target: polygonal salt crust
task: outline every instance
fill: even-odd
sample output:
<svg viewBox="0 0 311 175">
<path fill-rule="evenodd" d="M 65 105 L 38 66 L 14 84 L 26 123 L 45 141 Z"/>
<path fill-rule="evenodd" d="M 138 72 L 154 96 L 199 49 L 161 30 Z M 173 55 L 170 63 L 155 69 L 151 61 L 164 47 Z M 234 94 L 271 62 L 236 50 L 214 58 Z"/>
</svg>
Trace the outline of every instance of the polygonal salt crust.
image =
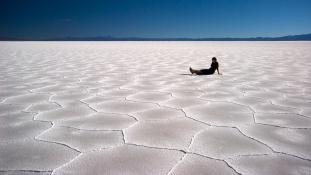
<svg viewBox="0 0 311 175">
<path fill-rule="evenodd" d="M 59 75 L 60 74 L 57 75 L 53 74 L 55 75 L 43 76 L 41 79 L 41 81 L 46 82 L 51 82 L 60 81 L 60 82 L 64 80 L 65 80 L 63 76 Z M 60 73 L 61 70 L 56 71 L 59 73 Z"/>
<path fill-rule="evenodd" d="M 303 95 L 306 95 L 311 96 L 311 88 L 307 87 L 308 88 L 304 88 L 303 91 Z"/>
<path fill-rule="evenodd" d="M 175 98 L 188 98 L 186 99 L 193 98 L 197 98 L 201 96 L 203 94 L 201 93 L 195 93 L 181 92 L 177 92 L 175 93 L 176 92 L 172 93 L 172 96 Z"/>
<path fill-rule="evenodd" d="M 300 159 L 292 156 L 281 154 L 270 154 L 272 155 L 250 156 L 243 156 L 230 159 L 226 161 L 238 172 L 242 174 L 262 175 L 263 174 L 281 174 L 311 174 L 311 165 L 310 161 Z"/>
<path fill-rule="evenodd" d="M 1 175 L 49 175 L 53 172 L 51 171 L 35 171 L 35 172 L 31 170 L 28 171 L 24 170 L 10 170 L 5 172 L 1 172 L 1 171 L 0 169 Z"/>
<path fill-rule="evenodd" d="M 116 101 L 124 99 L 122 98 L 108 97 L 94 96 L 86 99 L 80 100 L 88 104 L 96 103 L 100 103 L 108 101 L 112 101 L 114 100 Z"/>
<path fill-rule="evenodd" d="M 31 94 L 27 91 L 17 91 L 9 90 L 11 91 L 1 90 L 0 92 L 0 96 L 1 98 L 5 98 L 17 96 Z"/>
<path fill-rule="evenodd" d="M 72 128 L 58 127 L 52 127 L 52 128 L 38 136 L 36 139 L 41 140 L 52 142 L 62 143 L 82 152 L 101 148 L 107 148 L 109 147 L 118 145 L 123 143 L 123 136 L 121 132 L 122 131 L 90 131 L 80 130 Z"/>
<path fill-rule="evenodd" d="M 45 130 L 49 129 L 52 126 L 51 123 L 46 122 L 30 121 L 26 121 L 28 122 L 17 123 L 13 125 L 9 125 L 1 127 L 0 126 L 0 131 L 1 135 L 0 136 L 0 142 L 3 142 L 16 140 L 20 140 L 28 138 L 33 138 L 41 133 Z"/>
<path fill-rule="evenodd" d="M 21 112 L 17 113 L 12 113 L 0 115 L 0 126 L 9 125 L 22 122 L 28 121 L 32 121 L 32 120 L 36 114 L 34 113 L 30 113 Z"/>
<path fill-rule="evenodd" d="M 112 148 L 89 152 L 83 154 L 73 161 L 53 171 L 52 175 L 65 174 L 128 174 L 167 174 L 174 165 L 181 159 L 184 154 L 179 151 L 160 149 L 154 149 L 150 148 L 127 145 L 123 145 L 115 147 Z"/>
<path fill-rule="evenodd" d="M 230 89 L 233 87 L 238 85 L 231 86 L 230 84 L 229 86 L 221 84 L 223 83 L 221 82 L 225 80 L 218 81 L 220 80 L 216 81 L 210 84 L 205 88 L 200 88 L 200 90 L 204 90 L 206 92 L 221 91 L 231 91 L 234 89 Z"/>
<path fill-rule="evenodd" d="M 255 115 L 260 121 L 269 125 L 273 124 L 298 128 L 305 127 L 309 122 L 300 125 L 302 117 L 311 118 L 310 110 L 305 109 L 299 110 L 301 117 L 294 122 L 289 116 L 289 111 L 281 111 L 285 108 L 275 109 L 268 105 L 268 100 L 284 99 L 305 102 L 310 102 L 311 90 L 310 71 L 311 61 L 310 43 L 260 42 L 250 44 L 241 42 L 232 43 L 218 42 L 137 42 L 129 43 L 123 42 L 107 43 L 103 42 L 97 43 L 35 43 L 13 42 L 15 43 L 0 43 L 0 62 L 3 63 L 0 72 L 0 102 L 5 103 L 6 98 L 30 93 L 62 95 L 82 93 L 96 93 L 108 91 L 113 89 L 134 88 L 125 90 L 133 90 L 139 92 L 158 92 L 162 89 L 170 90 L 173 97 L 178 99 L 169 100 L 163 103 L 170 105 L 183 105 L 179 98 L 186 99 L 186 107 L 196 105 L 208 105 L 208 100 L 202 100 L 203 104 L 199 102 L 188 103 L 202 95 L 207 95 L 217 91 L 226 92 L 246 92 L 248 97 L 230 95 L 239 100 L 227 99 L 234 103 L 248 106 L 254 109 L 259 105 L 267 105 L 255 109 L 270 116 L 264 118 L 259 115 Z M 89 115 L 67 120 L 53 122 L 54 127 L 63 124 L 69 127 L 80 127 L 100 129 L 114 129 L 123 130 L 137 122 L 132 114 L 126 115 L 110 116 L 106 118 Z M 192 64 L 197 68 L 209 66 L 205 60 L 206 55 L 217 55 L 220 65 L 220 69 L 224 71 L 224 75 L 200 76 L 189 76 L 188 67 Z M 25 108 L 21 109 L 16 107 L 12 108 L 0 109 L 1 121 L 7 123 L 31 119 L 29 114 L 23 118 L 12 113 L 20 112 L 30 105 L 26 104 Z M 60 101 L 56 102 L 64 108 L 70 107 L 74 110 L 82 106 L 87 108 L 88 104 L 100 103 L 108 100 L 102 100 L 94 96 L 81 103 L 83 99 Z M 255 161 L 246 162 L 240 169 L 257 164 L 261 167 L 250 173 L 269 174 L 278 174 L 276 173 L 260 173 L 267 167 L 280 164 L 279 169 L 287 169 L 282 166 L 283 162 L 276 159 L 262 165 Z M 10 169 L 19 174 L 28 172 L 34 174 L 41 172 L 31 167 L 25 166 L 21 169 Z M 14 148 L 18 155 L 32 158 L 28 151 Z M 93 163 L 92 156 L 85 159 L 77 167 L 83 165 L 87 166 Z M 253 101 L 248 98 L 253 93 L 264 101 Z M 175 161 L 169 169 L 177 170 L 181 167 Z M 96 163 L 101 168 L 106 168 L 106 163 L 102 164 L 99 157 Z M 202 170 L 198 165 L 193 165 L 187 170 Z M 64 166 L 73 159 L 59 163 L 57 167 Z M 148 111 L 152 109 L 160 109 L 159 104 L 154 108 L 148 108 L 140 111 Z M 273 115 L 269 114 L 280 111 L 285 116 Z M 247 156 L 240 156 L 240 158 L 251 158 L 258 155 L 254 154 Z M 138 150 L 143 147 L 138 147 L 135 156 L 145 153 Z M 116 167 L 123 161 L 115 161 L 111 163 Z M 118 98 L 110 100 L 118 107 Z M 0 159 L 5 156 L 1 154 L 7 150 L 0 149 Z M 97 174 L 119 174 L 105 171 Z M 72 174 L 81 174 L 78 167 Z M 49 163 L 42 160 L 32 162 L 35 163 Z M 53 164 L 63 157 L 55 157 Z M 170 171 L 160 172 L 151 174 L 166 174 Z M 299 150 L 289 145 L 286 149 Z M 1 113 L 9 114 L 10 120 L 6 117 Z M 311 174 L 303 166 L 301 170 Z M 133 85 L 137 83 L 147 85 L 143 86 Z M 88 170 L 85 174 L 92 174 L 92 171 Z M 161 165 L 168 163 L 160 160 Z M 259 94 L 267 91 L 271 94 Z M 108 86 L 102 83 L 110 84 L 116 86 Z M 240 64 L 236 62 L 243 62 L 243 68 Z M 6 172 L 0 168 L 1 174 Z M 185 161 L 179 160 L 180 165 Z M 288 164 L 295 164 L 295 160 Z M 207 167 L 210 162 L 205 162 Z M 121 154 L 119 160 L 123 160 Z M 295 60 L 298 56 L 300 61 Z M 310 129 L 299 129 L 303 131 Z M 13 143 L 18 141 L 7 141 Z M 147 170 L 148 165 L 144 164 Z M 185 160 L 189 160 L 186 155 Z M 136 168 L 136 164 L 131 166 Z M 48 172 L 52 172 L 51 168 Z"/>
<path fill-rule="evenodd" d="M 38 114 L 34 119 L 36 120 L 49 121 L 53 121 L 65 119 L 81 117 L 89 115 L 94 113 L 96 112 L 89 107 L 85 106 L 74 106 L 76 107 L 67 108 L 63 108 Z"/>
<path fill-rule="evenodd" d="M 245 96 L 250 97 L 260 98 L 269 100 L 270 99 L 282 99 L 283 97 L 283 95 L 281 94 L 276 93 L 272 92 L 263 91 L 261 92 L 247 92 L 246 91 Z"/>
<path fill-rule="evenodd" d="M 49 98 L 52 95 L 40 94 L 29 94 L 25 95 L 22 95 L 9 98 L 5 98 L 7 99 L 3 101 L 3 103 L 8 104 L 29 104 L 42 103 L 47 102 Z"/>
<path fill-rule="evenodd" d="M 86 90 L 87 92 L 92 93 L 97 93 L 103 91 L 102 86 L 101 87 L 97 87 L 91 88 L 88 87 Z"/>
<path fill-rule="evenodd" d="M 65 91 L 64 91 L 57 93 L 54 94 L 53 92 L 54 95 L 63 95 L 76 94 L 83 93 L 87 93 L 87 87 L 84 87 L 80 89 L 77 87 L 83 87 L 81 86 L 72 86 L 78 88 L 76 89 L 72 89 Z M 92 94 L 92 95 L 96 95 L 94 94 L 96 93 Z M 88 98 L 87 96 L 86 98 Z M 69 102 L 69 99 L 68 100 Z"/>
<path fill-rule="evenodd" d="M 152 71 L 154 72 L 150 72 L 147 74 L 138 74 L 136 77 L 135 75 L 135 79 L 142 80 L 149 80 L 151 78 L 158 80 L 162 78 L 160 77 L 164 75 L 160 72 L 162 71 L 154 71 L 156 72 Z M 152 64 L 149 64 L 155 66 L 157 65 L 154 65 L 154 61 Z M 161 67 L 160 65 L 159 68 Z"/>
<path fill-rule="evenodd" d="M 238 156 L 245 155 L 262 154 L 266 154 L 271 153 L 271 150 L 266 146 L 256 141 L 245 136 L 238 131 L 238 129 L 232 128 L 212 127 L 200 133 L 194 137 L 192 143 L 189 148 L 189 151 L 193 152 L 210 157 L 218 159 L 225 159 Z"/>
<path fill-rule="evenodd" d="M 75 108 L 81 106 L 88 107 L 88 104 L 85 103 L 79 100 L 74 100 L 76 101 L 64 101 L 54 102 L 58 104 L 63 108 Z"/>
<path fill-rule="evenodd" d="M 270 92 L 282 94 L 297 94 L 297 95 L 301 94 L 302 90 L 302 88 L 293 87 L 285 86 L 282 86 L 278 87 L 273 87 L 271 88 L 267 87 L 264 89 Z"/>
<path fill-rule="evenodd" d="M 228 175 L 237 174 L 233 169 L 228 166 L 225 162 L 217 160 L 211 159 L 196 155 L 190 154 L 186 154 L 185 156 L 180 163 L 179 163 L 173 168 L 169 174 L 170 175 L 179 175 L 183 174 L 194 175 L 212 174 L 223 175 Z"/>
<path fill-rule="evenodd" d="M 273 87 L 277 87 L 285 85 L 285 82 L 283 82 L 277 81 L 279 83 L 276 83 L 276 81 L 265 81 L 267 80 L 263 81 L 261 81 L 253 82 L 249 84 L 246 85 L 251 86 L 264 89 L 264 88 L 268 87 L 272 88 Z"/>
<path fill-rule="evenodd" d="M 300 101 L 309 102 L 310 104 L 311 100 L 311 97 L 310 96 L 302 95 L 285 95 L 285 99 L 292 100 L 296 100 Z"/>
<path fill-rule="evenodd" d="M 146 80 L 136 80 L 135 82 L 134 80 L 134 85 L 147 86 L 158 86 L 163 84 L 164 82 L 165 81 L 160 81 Z M 150 79 L 152 79 L 151 77 Z"/>
<path fill-rule="evenodd" d="M 270 104 L 272 103 L 268 100 L 256 98 L 248 97 L 243 97 L 239 98 L 234 98 L 228 99 L 228 102 L 231 102 L 247 106 L 251 106 L 260 105 L 266 104 Z"/>
<path fill-rule="evenodd" d="M 297 81 L 286 81 L 286 82 L 289 86 L 298 87 L 304 88 L 307 87 L 311 87 L 311 82 L 307 82 L 299 81 L 295 80 Z M 299 78 L 301 78 L 300 76 Z"/>
<path fill-rule="evenodd" d="M 241 126 L 239 128 L 244 134 L 270 146 L 274 151 L 282 152 L 300 157 L 307 159 L 311 159 L 311 152 L 310 154 L 311 146 L 311 131 L 307 129 L 293 129 L 276 127 L 272 126 L 263 125 L 259 125 L 255 125 Z"/>
<path fill-rule="evenodd" d="M 48 111 L 57 109 L 61 108 L 61 106 L 55 103 L 44 103 L 40 104 L 34 104 L 25 109 L 24 111 L 31 112 L 35 112 L 40 113 Z"/>
<path fill-rule="evenodd" d="M 19 72 L 19 73 L 15 72 L 12 74 L 15 74 L 15 77 L 11 77 L 11 78 L 6 80 L 2 80 L 1 83 L 3 85 L 11 85 L 14 89 L 18 89 L 25 90 L 25 86 L 26 87 L 28 86 L 22 85 L 27 83 L 39 81 L 40 80 L 31 80 L 23 79 L 23 78 L 25 75 L 25 73 Z M 15 71 L 19 71 L 21 70 L 17 70 Z M 17 75 L 20 73 L 21 75 Z"/>
<path fill-rule="evenodd" d="M 78 78 L 83 82 L 96 82 L 100 81 L 105 80 L 105 78 L 101 76 L 96 76 L 92 75 L 92 77 L 88 77 Z"/>
<path fill-rule="evenodd" d="M 242 83 L 239 81 L 219 81 L 218 85 L 219 85 L 223 87 L 230 87 L 231 88 L 239 85 Z"/>
<path fill-rule="evenodd" d="M 133 116 L 139 120 L 156 120 L 167 119 L 179 117 L 185 117 L 185 114 L 180 110 L 173 109 L 169 108 L 161 107 L 162 108 L 157 108 L 144 111 L 132 114 Z"/>
<path fill-rule="evenodd" d="M 46 80 L 42 83 L 46 83 L 47 85 L 52 82 L 54 84 L 52 85 L 57 84 L 62 85 L 60 84 L 65 85 L 71 84 L 69 85 L 71 85 L 77 82 L 79 82 L 79 80 L 77 79 L 61 79 L 57 80 Z"/>
<path fill-rule="evenodd" d="M 53 82 L 45 82 L 39 81 L 41 82 L 27 83 L 26 84 L 26 85 L 31 87 L 31 89 L 37 88 L 41 88 L 46 87 L 52 85 L 56 85 L 51 83 Z M 38 79 L 41 78 L 43 77 L 38 77 Z M 78 81 L 77 79 L 76 81 Z"/>
<path fill-rule="evenodd" d="M 246 86 L 242 85 L 240 86 L 232 87 L 232 89 L 235 89 L 233 90 L 244 92 L 244 93 L 252 91 L 256 92 L 261 91 L 261 89 L 257 87 L 253 87 L 249 85 L 250 86 Z M 253 77 L 250 78 L 253 79 Z"/>
<path fill-rule="evenodd" d="M 250 76 L 246 75 L 245 76 L 239 77 L 234 78 L 235 81 L 240 81 L 245 82 L 254 81 L 254 76 Z"/>
<path fill-rule="evenodd" d="M 205 129 L 209 127 L 209 126 L 200 123 L 186 118 L 176 118 L 176 119 L 161 121 L 157 121 L 139 122 L 136 124 L 125 130 L 124 129 L 125 141 L 126 143 L 130 143 L 147 146 L 165 148 L 181 149 L 185 149 L 189 146 L 192 136 L 198 132 Z"/>
<path fill-rule="evenodd" d="M 301 110 L 299 114 L 306 116 L 310 118 L 311 118 L 311 110 L 304 109 L 302 110 Z"/>
<path fill-rule="evenodd" d="M 209 104 L 204 106 L 198 106 L 185 109 L 184 110 L 187 116 L 195 119 L 212 125 L 223 126 L 237 126 L 237 125 L 253 123 L 254 122 L 252 110 L 249 107 L 245 106 L 238 105 L 226 102 L 213 102 Z"/>
<path fill-rule="evenodd" d="M 201 92 L 201 91 L 197 89 L 204 88 L 209 85 L 208 84 L 204 82 L 205 83 L 199 82 L 198 83 L 196 79 L 185 80 L 187 79 L 180 79 L 178 83 L 173 84 L 170 88 L 172 88 L 176 87 L 180 89 L 184 89 L 180 92 L 180 90 L 174 92 L 176 92 L 179 93 L 177 92 L 184 93 L 185 91 L 184 92 L 185 88 L 187 93 L 188 92 L 190 93 Z M 173 90 L 172 92 L 173 92 L 175 91 L 173 89 L 169 89 L 169 90 Z M 193 87 L 193 89 L 191 88 L 188 87 Z"/>
<path fill-rule="evenodd" d="M 257 123 L 261 123 L 271 125 L 279 126 L 283 127 L 302 128 L 311 128 L 311 119 L 300 115 L 294 114 L 266 114 L 256 113 L 254 117 L 255 117 L 256 124 Z"/>
<path fill-rule="evenodd" d="M 242 96 L 243 96 L 243 93 L 240 93 L 232 91 L 231 92 L 229 91 L 212 91 L 214 92 L 207 93 L 201 96 L 200 97 L 200 98 L 213 101 L 226 101 L 231 98 Z"/>
<path fill-rule="evenodd" d="M 66 126 L 73 127 L 81 129 L 90 130 L 121 130 L 126 128 L 135 123 L 137 123 L 135 119 L 126 115 L 113 114 L 97 113 L 85 117 L 69 119 L 68 120 L 64 120 L 53 122 L 57 126 Z"/>
<path fill-rule="evenodd" d="M 126 97 L 137 93 L 136 91 L 124 90 L 117 89 L 113 90 L 109 90 L 102 92 L 98 93 L 98 95 L 105 97 L 119 97 L 124 98 Z"/>
<path fill-rule="evenodd" d="M 275 75 L 277 74 L 271 75 L 273 74 L 265 74 L 261 77 L 264 79 L 271 82 L 280 81 L 280 82 L 291 81 L 297 80 L 297 77 L 292 75 L 282 76 L 281 74 Z"/>
<path fill-rule="evenodd" d="M 183 99 L 185 98 L 175 98 L 164 102 L 158 103 L 162 106 L 165 106 L 173 108 L 180 109 L 189 107 L 193 106 L 204 105 L 211 103 L 209 102 L 204 100 L 193 98 Z"/>
<path fill-rule="evenodd" d="M 113 75 L 109 74 L 106 74 L 105 78 L 106 79 L 102 81 L 115 81 L 113 80 L 120 81 L 133 81 L 133 75 L 131 74 L 126 73 L 122 72 L 120 73 L 114 73 Z"/>
<path fill-rule="evenodd" d="M 109 86 L 115 86 L 119 87 L 122 86 L 134 84 L 133 83 L 134 80 L 124 80 L 116 78 L 115 79 L 100 81 L 99 83 Z"/>
<path fill-rule="evenodd" d="M 90 106 L 96 110 L 100 112 L 112 113 L 127 114 L 136 112 L 144 110 L 158 107 L 158 105 L 154 104 L 138 102 L 128 101 L 110 101 L 101 103 L 95 104 L 91 104 Z"/>
<path fill-rule="evenodd" d="M 93 82 L 83 81 L 81 82 L 76 82 L 70 83 L 71 85 L 78 86 L 92 87 L 96 88 L 94 87 L 100 87 L 103 85 L 97 82 Z"/>
<path fill-rule="evenodd" d="M 80 154 L 78 152 L 65 146 L 53 143 L 49 143 L 28 139 L 22 141 L 16 142 L 0 143 L 1 154 L 0 161 L 0 170 L 22 170 L 45 171 L 51 171 L 56 168 L 68 162 Z"/>
<path fill-rule="evenodd" d="M 311 109 L 311 103 L 309 102 L 305 102 L 293 100 L 271 100 L 273 104 L 282 106 L 294 108 L 301 109 Z"/>
<path fill-rule="evenodd" d="M 263 104 L 265 105 L 252 106 L 252 109 L 257 113 L 291 113 L 298 114 L 300 110 L 298 109 L 287 107 L 280 106 L 271 104 Z"/>
<path fill-rule="evenodd" d="M 90 93 L 76 93 L 74 94 L 68 94 L 54 95 L 50 97 L 49 101 L 52 102 L 56 102 L 69 101 L 80 100 L 88 98 L 93 96 L 96 94 Z"/>
<path fill-rule="evenodd" d="M 29 106 L 31 106 L 27 104 L 25 105 L 10 105 L 0 104 L 0 111 L 1 111 L 0 115 L 5 114 L 13 113 L 22 111 L 28 107 Z"/>
<path fill-rule="evenodd" d="M 187 87 L 170 87 L 163 89 L 159 90 L 162 92 L 175 93 L 198 93 L 202 92 L 193 87 L 189 87 L 189 86 Z"/>
<path fill-rule="evenodd" d="M 23 93 L 20 95 L 25 94 L 29 94 L 29 86 L 23 85 L 15 85 L 8 83 L 7 85 L 1 86 L 0 85 L 0 87 L 2 91 L 0 94 L 1 94 L 1 96 L 6 94 L 8 91 L 10 95 L 10 92 L 14 93 L 13 94 L 13 96 L 15 96 L 14 94 L 17 93 L 15 94 Z M 5 83 L 0 82 L 1 85 L 3 84 L 7 84 Z M 14 80 L 18 82 L 20 80 Z"/>
<path fill-rule="evenodd" d="M 61 84 L 58 84 L 54 85 L 50 85 L 46 87 L 29 90 L 32 92 L 39 93 L 45 93 L 58 94 L 65 93 L 69 91 L 74 91 L 79 92 L 80 90 L 80 92 L 85 90 L 85 87 L 79 86 L 81 87 L 77 86 L 74 86 Z"/>
<path fill-rule="evenodd" d="M 180 80 L 175 79 L 177 80 L 172 80 L 170 79 L 165 81 L 160 85 L 162 86 L 156 86 L 160 88 L 159 91 L 163 92 L 160 90 L 164 88 L 162 87 L 166 87 L 173 86 L 180 82 Z"/>
<path fill-rule="evenodd" d="M 169 99 L 174 98 L 170 95 L 165 93 L 155 92 L 143 92 L 133 95 L 127 97 L 128 100 L 139 101 L 145 102 L 149 102 L 156 103 L 169 100 Z"/>
<path fill-rule="evenodd" d="M 126 85 L 128 86 L 123 86 L 119 88 L 121 89 L 128 90 L 139 91 L 137 92 L 150 91 L 157 91 L 161 89 L 161 87 L 157 86 L 148 86 L 132 85 Z"/>
</svg>

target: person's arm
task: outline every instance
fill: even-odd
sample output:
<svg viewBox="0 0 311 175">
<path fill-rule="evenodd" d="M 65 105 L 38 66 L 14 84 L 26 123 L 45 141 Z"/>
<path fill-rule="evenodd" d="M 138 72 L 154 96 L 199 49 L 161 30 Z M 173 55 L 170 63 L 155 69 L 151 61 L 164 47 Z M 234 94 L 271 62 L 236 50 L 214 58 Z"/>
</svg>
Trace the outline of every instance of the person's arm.
<svg viewBox="0 0 311 175">
<path fill-rule="evenodd" d="M 217 69 L 218 74 L 222 75 L 221 74 L 219 71 L 219 64 L 218 62 Z"/>
</svg>

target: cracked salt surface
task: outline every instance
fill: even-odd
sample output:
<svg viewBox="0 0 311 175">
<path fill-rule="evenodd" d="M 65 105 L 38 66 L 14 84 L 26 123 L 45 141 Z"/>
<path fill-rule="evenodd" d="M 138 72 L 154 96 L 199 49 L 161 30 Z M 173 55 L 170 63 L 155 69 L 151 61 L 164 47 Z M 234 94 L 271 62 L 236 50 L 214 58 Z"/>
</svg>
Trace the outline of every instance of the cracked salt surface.
<svg viewBox="0 0 311 175">
<path fill-rule="evenodd" d="M 54 175 L 61 174 L 167 174 L 170 170 L 170 168 L 176 164 L 180 160 L 184 153 L 178 151 L 161 149 L 156 149 L 136 146 L 130 145 L 123 145 L 108 149 L 104 149 L 85 153 L 80 156 L 73 161 L 66 165 L 56 169 L 52 174 Z"/>
<path fill-rule="evenodd" d="M 311 88 L 310 51 L 311 42 L 0 42 L 0 151 L 0 174 L 190 174 L 311 174 Z M 190 66 L 196 69 L 208 68 L 213 55 L 218 58 L 222 75 L 197 76 L 190 74 L 188 70 Z"/>
<path fill-rule="evenodd" d="M 240 133 L 237 129 L 233 128 L 212 127 L 212 128 L 206 130 L 202 132 L 195 136 L 191 145 L 190 146 L 190 152 L 194 152 L 205 156 L 223 160 L 229 158 L 237 156 L 245 155 L 262 154 L 267 154 L 272 152 L 268 147 L 260 143 L 255 140 L 249 138 Z"/>
<path fill-rule="evenodd" d="M 38 140 L 41 140 L 55 142 L 64 144 L 76 149 L 80 151 L 80 152 L 84 152 L 89 150 L 93 150 L 101 148 L 106 148 L 118 145 L 123 143 L 122 136 L 123 138 L 121 131 L 90 131 L 80 130 L 72 128 L 60 127 L 54 127 L 35 138 Z M 83 140 L 83 143 L 81 143 L 81 140 Z"/>
</svg>

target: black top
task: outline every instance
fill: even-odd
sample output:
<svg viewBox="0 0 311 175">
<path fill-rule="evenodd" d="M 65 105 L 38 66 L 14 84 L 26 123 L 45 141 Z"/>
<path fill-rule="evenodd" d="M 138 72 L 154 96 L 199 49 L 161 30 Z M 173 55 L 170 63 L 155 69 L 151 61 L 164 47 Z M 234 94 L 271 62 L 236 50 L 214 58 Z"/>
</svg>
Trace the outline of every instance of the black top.
<svg viewBox="0 0 311 175">
<path fill-rule="evenodd" d="M 218 62 L 212 62 L 210 70 L 213 72 L 215 72 L 216 69 L 218 69 Z"/>
<path fill-rule="evenodd" d="M 218 62 L 214 62 L 216 63 L 212 62 L 211 67 L 208 69 L 203 69 L 201 70 L 201 74 L 206 75 L 210 74 L 214 74 L 215 70 L 218 69 L 218 65 L 219 67 Z"/>
</svg>

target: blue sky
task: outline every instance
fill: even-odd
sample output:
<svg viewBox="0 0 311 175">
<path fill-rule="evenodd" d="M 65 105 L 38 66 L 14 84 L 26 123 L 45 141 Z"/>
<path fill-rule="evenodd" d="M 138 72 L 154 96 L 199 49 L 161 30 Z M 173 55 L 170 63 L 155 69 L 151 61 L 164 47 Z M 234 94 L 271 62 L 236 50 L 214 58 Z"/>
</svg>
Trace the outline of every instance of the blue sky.
<svg viewBox="0 0 311 175">
<path fill-rule="evenodd" d="M 173 38 L 181 37 L 198 38 L 221 37 L 275 37 L 289 35 L 304 34 L 311 33 L 311 0 L 101 0 L 21 0 L 0 0 L 0 36 L 33 39 L 43 39 L 57 37 L 64 37 L 105 36 L 112 35 L 118 37 L 130 37 Z"/>
</svg>

